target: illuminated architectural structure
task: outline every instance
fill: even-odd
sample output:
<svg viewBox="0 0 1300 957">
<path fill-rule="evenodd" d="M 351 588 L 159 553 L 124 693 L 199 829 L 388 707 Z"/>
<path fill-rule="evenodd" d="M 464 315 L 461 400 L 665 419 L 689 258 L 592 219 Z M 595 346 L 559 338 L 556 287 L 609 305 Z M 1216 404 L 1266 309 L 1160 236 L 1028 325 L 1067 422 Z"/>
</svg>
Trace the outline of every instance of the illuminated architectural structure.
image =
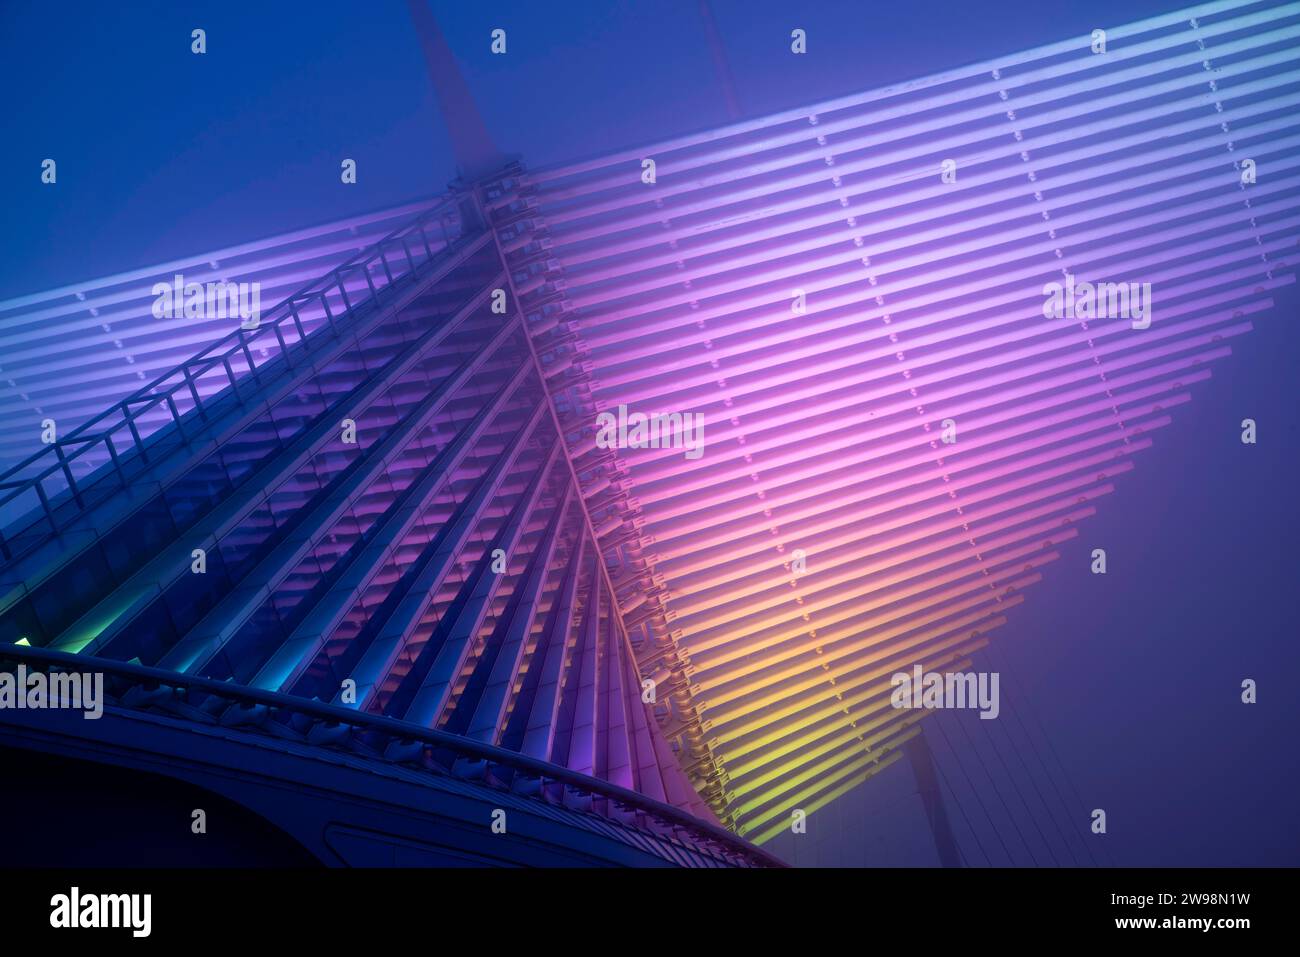
<svg viewBox="0 0 1300 957">
<path fill-rule="evenodd" d="M 79 754 L 77 741 L 104 731 L 114 747 L 153 753 L 161 730 L 145 716 L 180 717 L 196 725 L 173 747 L 177 760 L 213 727 L 313 749 L 339 750 L 375 764 L 421 769 L 432 798 L 446 800 L 447 778 L 475 782 L 477 822 L 488 835 L 496 809 L 557 805 L 576 815 L 575 845 L 553 856 L 502 841 L 470 859 L 547 863 L 654 858 L 688 864 L 765 863 L 765 858 L 719 829 L 677 763 L 641 685 L 632 644 L 612 596 L 619 585 L 600 560 L 517 310 L 493 307 L 506 283 L 491 232 L 463 230 L 456 202 L 436 204 L 398 231 L 286 300 L 251 331 L 238 328 L 140 393 L 130 396 L 24 465 L 31 478 L 18 488 L 42 504 L 5 537 L 3 638 L 8 664 L 54 667 L 92 660 L 108 673 L 115 704 L 104 722 L 71 723 L 71 742 L 52 729 L 50 712 L 11 712 L 24 728 L 10 743 L 41 741 L 57 753 Z M 242 804 L 255 786 L 244 781 L 232 794 Z"/>
<path fill-rule="evenodd" d="M 902 758 L 925 713 L 890 707 L 890 675 L 903 670 L 960 671 L 1159 429 L 1291 275 L 1300 211 L 1300 5 L 1218 2 L 904 84 L 557 168 L 505 167 L 426 205 L 403 228 L 285 300 L 252 331 L 235 331 L 0 478 L 0 644 L 35 663 L 44 651 L 112 659 L 143 685 L 176 673 L 178 688 L 141 700 L 329 748 L 333 733 L 373 761 L 411 761 L 640 826 L 646 807 L 512 768 L 472 750 L 489 745 L 723 825 L 760 843 Z M 705 450 L 597 448 L 595 417 L 620 405 L 642 412 L 703 414 Z M 1151 290 L 1100 314 L 1047 317 L 1050 285 L 1089 282 Z M 702 825 L 682 840 L 709 861 L 762 863 L 755 851 Z M 341 708 L 448 737 L 403 739 L 398 726 L 353 727 L 316 708 Z"/>
</svg>

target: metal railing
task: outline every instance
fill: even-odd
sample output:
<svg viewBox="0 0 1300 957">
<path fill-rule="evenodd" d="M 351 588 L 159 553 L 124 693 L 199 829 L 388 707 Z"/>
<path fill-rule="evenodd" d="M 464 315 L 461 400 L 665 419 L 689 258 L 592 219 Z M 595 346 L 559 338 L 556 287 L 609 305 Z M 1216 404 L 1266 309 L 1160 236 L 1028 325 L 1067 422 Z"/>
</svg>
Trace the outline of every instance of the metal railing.
<svg viewBox="0 0 1300 957">
<path fill-rule="evenodd" d="M 194 416 L 205 423 L 223 403 L 242 401 L 241 389 L 251 381 L 259 385 L 278 370 L 294 371 L 313 354 L 309 336 L 326 328 L 338 335 L 342 321 L 379 301 L 380 295 L 428 264 L 446 256 L 463 233 L 459 196 L 451 196 L 282 301 L 250 328 L 242 325 L 143 387 L 0 475 L 0 559 L 13 559 L 17 540 L 56 533 L 99 501 L 129 484 L 131 467 L 149 463 L 151 454 L 165 451 L 155 444 L 167 434 L 185 441 L 183 421 Z M 25 525 L 7 531 L 5 524 L 16 525 L 31 516 Z"/>
<path fill-rule="evenodd" d="M 348 708 L 216 680 L 121 662 L 19 645 L 0 645 L 0 662 L 22 663 L 38 671 L 101 672 L 117 706 L 134 710 L 165 709 L 167 701 L 186 705 L 186 714 L 201 708 L 218 724 L 275 733 L 265 727 L 274 719 L 297 718 L 302 740 L 321 747 L 347 748 L 363 736 L 366 753 L 383 755 L 385 760 L 555 804 L 573 811 L 594 814 L 611 822 L 677 844 L 687 851 L 746 866 L 785 867 L 782 861 L 722 828 L 639 793 L 557 765 L 462 736 Z M 283 737 L 289 727 L 286 721 L 277 736 Z M 575 801 L 588 807 L 573 808 Z"/>
</svg>

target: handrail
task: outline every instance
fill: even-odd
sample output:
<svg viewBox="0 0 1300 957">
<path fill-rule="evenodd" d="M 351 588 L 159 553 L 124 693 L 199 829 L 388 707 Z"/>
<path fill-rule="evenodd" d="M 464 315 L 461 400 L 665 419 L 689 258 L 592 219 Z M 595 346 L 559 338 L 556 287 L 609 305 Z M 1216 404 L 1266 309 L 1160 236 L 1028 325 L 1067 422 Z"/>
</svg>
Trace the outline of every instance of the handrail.
<svg viewBox="0 0 1300 957">
<path fill-rule="evenodd" d="M 705 842 L 715 844 L 757 866 L 785 867 L 785 863 L 727 830 L 640 793 L 554 764 L 458 735 L 385 716 L 371 714 L 295 696 L 140 665 L 22 645 L 0 644 L 0 658 L 62 667 L 80 672 L 97 671 L 140 683 L 152 683 L 211 695 L 238 703 L 250 702 L 280 711 L 292 711 L 322 721 L 378 732 L 403 742 L 412 741 L 455 752 L 458 756 L 509 768 L 528 777 L 547 779 L 591 796 L 604 798 L 644 813 L 665 826 L 687 829 Z"/>
<path fill-rule="evenodd" d="M 196 412 L 204 418 L 214 402 L 232 393 L 237 397 L 241 378 L 259 375 L 267 365 L 279 359 L 291 364 L 290 353 L 309 337 L 301 318 L 304 306 L 318 302 L 327 325 L 334 328 L 339 318 L 328 302 L 331 296 L 340 296 L 348 314 L 373 301 L 383 291 L 452 247 L 455 241 L 447 225 L 459 212 L 460 197 L 453 194 L 322 276 L 318 276 L 270 309 L 253 330 L 240 326 L 97 415 L 0 474 L 0 509 L 34 487 L 51 532 L 58 532 L 53 498 L 66 491 L 62 486 L 51 493 L 41 484 L 52 475 L 62 472 L 67 492 L 79 503 L 82 490 L 72 472 L 72 463 L 101 445 L 108 454 L 92 466 L 91 475 L 98 475 L 102 467 L 113 466 L 125 484 L 120 453 L 112 437 L 123 429 L 129 430 L 128 445 L 147 462 L 149 450 L 145 440 Z M 344 274 L 361 269 L 371 296 L 355 305 L 344 284 Z M 200 392 L 195 381 L 220 365 L 226 376 L 217 388 Z M 169 418 L 142 434 L 140 417 L 164 404 Z M 436 220 L 442 233 L 436 250 L 424 228 Z M 377 289 L 371 270 L 376 265 L 382 268 L 384 281 Z M 288 341 L 281 328 L 291 321 L 297 337 Z M 0 535 L 0 557 L 11 558 L 4 535 Z M 412 246 L 423 247 L 423 258 L 412 254 Z M 250 346 L 267 353 L 259 362 Z M 20 477 L 35 466 L 41 466 L 35 473 Z"/>
</svg>

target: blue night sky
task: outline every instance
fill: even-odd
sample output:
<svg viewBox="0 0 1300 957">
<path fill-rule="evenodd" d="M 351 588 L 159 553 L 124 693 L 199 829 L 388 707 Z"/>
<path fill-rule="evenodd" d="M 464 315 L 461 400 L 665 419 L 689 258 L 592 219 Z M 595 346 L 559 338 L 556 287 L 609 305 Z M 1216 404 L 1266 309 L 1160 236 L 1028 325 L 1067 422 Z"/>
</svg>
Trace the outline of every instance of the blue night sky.
<svg viewBox="0 0 1300 957">
<path fill-rule="evenodd" d="M 1109 855 L 1123 865 L 1296 864 L 1300 858 L 1294 791 L 1299 777 L 1296 626 L 1298 426 L 1297 295 L 1291 288 L 1221 364 L 1108 498 L 995 638 L 995 665 L 1013 670 L 1087 807 L 1107 808 Z M 295 3 L 50 3 L 7 0 L 0 8 L 0 210 L 0 299 L 334 219 L 441 192 L 456 171 L 403 0 Z M 536 166 L 722 124 L 727 120 L 694 0 L 588 3 L 436 2 L 432 3 L 498 145 Z M 759 114 L 907 79 L 1184 6 L 1173 0 L 956 2 L 713 0 L 745 113 Z M 868 786 L 844 800 L 836 815 L 924 828 L 881 813 L 883 790 Z M 496 27 L 508 30 L 509 55 L 491 56 L 488 35 Z M 1240 682 L 1248 676 L 1259 681 L 1259 705 L 1240 704 Z M 345 156 L 358 160 L 358 185 L 340 184 L 339 163 Z M 58 160 L 58 189 L 40 186 L 40 162 Z M 808 31 L 808 56 L 788 55 L 792 28 Z M 1110 574 L 1090 575 L 1089 552 L 1106 547 Z M 1241 445 L 1239 421 L 1259 421 L 1259 444 Z M 207 30 L 208 55 L 190 54 L 190 30 Z M 853 863 L 876 861 L 869 835 Z"/>
</svg>

